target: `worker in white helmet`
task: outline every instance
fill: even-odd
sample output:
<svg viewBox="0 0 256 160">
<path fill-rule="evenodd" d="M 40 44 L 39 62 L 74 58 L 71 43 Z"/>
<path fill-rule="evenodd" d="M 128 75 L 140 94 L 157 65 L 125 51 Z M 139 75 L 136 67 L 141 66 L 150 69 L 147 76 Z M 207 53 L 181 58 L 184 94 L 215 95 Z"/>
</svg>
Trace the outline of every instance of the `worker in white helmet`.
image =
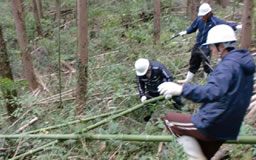
<svg viewBox="0 0 256 160">
<path fill-rule="evenodd" d="M 181 95 L 185 98 L 198 103 L 201 103 L 201 106 L 195 114 L 190 115 L 175 113 L 169 113 L 164 117 L 162 118 L 167 128 L 175 135 L 179 137 L 178 140 L 183 146 L 190 160 L 209 159 L 214 156 L 214 155 L 225 140 L 236 140 L 247 109 L 248 108 L 253 91 L 253 83 L 255 68 L 254 59 L 248 50 L 236 49 L 236 37 L 234 31 L 230 26 L 222 24 L 214 27 L 209 31 L 206 43 L 211 49 L 213 56 L 221 60 L 207 79 L 207 84 L 205 85 L 187 84 L 181 85 L 171 82 L 165 82 L 158 87 L 160 93 L 164 95 L 167 99 L 172 97 Z"/>
<path fill-rule="evenodd" d="M 135 63 L 136 76 L 136 80 L 140 96 L 141 102 L 143 102 L 148 99 L 159 96 L 160 95 L 157 87 L 162 83 L 165 82 L 171 82 L 173 81 L 173 77 L 170 71 L 162 64 L 158 62 L 154 61 L 148 61 L 150 60 L 143 58 L 139 58 Z M 175 96 L 173 97 L 174 103 L 175 104 L 173 104 L 175 108 L 180 109 L 183 104 L 180 96 Z M 145 117 L 144 120 L 147 121 L 150 119 L 152 112 L 151 114 Z"/>
<path fill-rule="evenodd" d="M 210 61 L 209 61 L 211 54 L 210 48 L 207 46 L 202 46 L 206 41 L 207 35 L 209 30 L 213 27 L 220 24 L 226 24 L 230 26 L 235 30 L 242 27 L 241 25 L 238 25 L 226 22 L 220 19 L 213 15 L 212 10 L 212 9 L 208 3 L 204 3 L 199 7 L 198 16 L 187 30 L 185 31 L 180 32 L 179 35 L 182 36 L 186 34 L 190 34 L 196 32 L 197 30 L 199 31 L 196 40 L 196 42 L 191 52 L 191 55 L 189 63 L 189 70 L 184 80 L 179 80 L 176 82 L 181 83 L 190 83 L 192 80 L 195 74 L 198 70 L 200 67 L 201 63 L 203 63 L 204 72 L 205 78 L 212 71 L 212 67 L 210 65 Z"/>
</svg>

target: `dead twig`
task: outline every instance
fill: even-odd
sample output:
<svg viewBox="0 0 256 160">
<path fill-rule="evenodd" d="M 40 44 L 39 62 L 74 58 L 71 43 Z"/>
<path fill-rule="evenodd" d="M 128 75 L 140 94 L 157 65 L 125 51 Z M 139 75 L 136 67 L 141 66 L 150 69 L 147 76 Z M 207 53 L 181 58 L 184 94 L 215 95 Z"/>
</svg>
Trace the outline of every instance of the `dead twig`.
<svg viewBox="0 0 256 160">
<path fill-rule="evenodd" d="M 32 92 L 32 95 L 36 97 L 40 92 L 40 88 L 38 88 Z"/>
<path fill-rule="evenodd" d="M 28 122 L 28 123 L 21 127 L 15 132 L 18 133 L 19 133 L 23 131 L 28 127 L 34 123 L 38 120 L 38 117 L 36 117 L 34 118 Z"/>
<path fill-rule="evenodd" d="M 157 156 L 161 156 L 160 155 L 163 149 L 163 142 L 160 142 L 158 148 Z M 163 133 L 167 131 L 167 129 L 165 127 L 163 130 Z"/>
<path fill-rule="evenodd" d="M 61 60 L 61 64 L 72 73 L 76 72 L 76 70 L 68 63 L 63 60 Z"/>
<path fill-rule="evenodd" d="M 22 119 L 24 118 L 24 116 L 28 114 L 32 109 L 33 108 L 31 108 L 27 110 L 23 115 L 19 117 L 20 118 L 15 121 L 16 122 L 11 123 L 13 124 L 9 126 L 6 131 L 8 131 L 8 129 L 10 129 L 12 127 Z"/>
<path fill-rule="evenodd" d="M 25 142 L 25 140 L 21 138 L 19 141 L 19 142 L 16 148 L 15 152 L 13 156 L 13 158 L 16 157 L 17 153 L 18 155 L 19 150 L 24 142 Z"/>
</svg>

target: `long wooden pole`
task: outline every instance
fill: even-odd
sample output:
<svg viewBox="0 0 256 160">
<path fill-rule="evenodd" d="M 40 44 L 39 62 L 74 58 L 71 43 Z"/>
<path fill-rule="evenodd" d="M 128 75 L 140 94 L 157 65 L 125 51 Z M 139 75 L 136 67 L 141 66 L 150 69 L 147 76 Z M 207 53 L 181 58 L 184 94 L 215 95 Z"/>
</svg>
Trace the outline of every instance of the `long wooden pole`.
<svg viewBox="0 0 256 160">
<path fill-rule="evenodd" d="M 11 135 L 0 135 L 0 139 L 11 139 L 26 138 L 45 139 L 50 139 L 65 140 L 72 139 L 77 140 L 83 138 L 89 140 L 115 140 L 130 141 L 134 141 L 153 142 L 169 142 L 173 141 L 174 137 L 169 135 L 139 135 L 115 134 L 15 134 Z M 225 141 L 225 143 L 234 144 L 256 144 L 256 136 L 239 136 L 237 140 L 229 140 Z"/>
</svg>

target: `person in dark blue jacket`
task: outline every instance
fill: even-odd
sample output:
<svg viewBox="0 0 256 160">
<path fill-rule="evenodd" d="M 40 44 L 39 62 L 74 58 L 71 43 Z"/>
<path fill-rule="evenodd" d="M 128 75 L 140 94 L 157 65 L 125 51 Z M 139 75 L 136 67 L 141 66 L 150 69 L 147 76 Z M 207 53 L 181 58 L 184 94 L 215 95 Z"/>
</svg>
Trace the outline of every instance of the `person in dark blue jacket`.
<svg viewBox="0 0 256 160">
<path fill-rule="evenodd" d="M 198 16 L 187 30 L 185 31 L 180 32 L 179 35 L 182 36 L 186 34 L 190 34 L 196 32 L 198 29 L 198 34 L 196 38 L 196 42 L 192 50 L 189 65 L 189 70 L 185 79 L 183 80 L 179 80 L 176 82 L 181 83 L 187 83 L 191 82 L 194 76 L 194 75 L 198 70 L 200 68 L 201 62 L 203 63 L 204 73 L 206 75 L 208 75 L 212 70 L 209 59 L 210 57 L 211 52 L 208 46 L 202 46 L 206 41 L 207 35 L 209 30 L 213 27 L 220 24 L 226 24 L 230 26 L 235 30 L 238 28 L 241 28 L 241 25 L 238 25 L 226 22 L 213 15 L 212 10 L 209 4 L 205 3 L 203 3 L 199 8 Z"/>
<path fill-rule="evenodd" d="M 252 96 L 253 88 L 253 81 L 255 69 L 254 59 L 248 50 L 235 49 L 235 45 L 236 39 L 234 31 L 230 26 L 222 24 L 214 27 L 209 31 L 206 44 L 210 46 L 213 56 L 222 59 L 207 79 L 207 84 L 203 85 L 189 84 L 181 85 L 171 82 L 165 82 L 158 87 L 161 94 L 163 94 L 167 99 L 173 96 L 181 95 L 188 99 L 202 104 L 198 111 L 194 115 L 189 115 L 174 113 L 169 113 L 164 117 L 162 118 L 167 128 L 177 136 L 179 136 L 178 140 L 183 146 L 185 151 L 189 157 L 197 157 L 194 159 L 209 159 L 216 153 L 218 149 L 225 140 L 235 140 L 237 137 Z M 188 147 L 193 145 L 192 149 Z"/>
<path fill-rule="evenodd" d="M 135 62 L 136 78 L 136 82 L 138 87 L 139 93 L 141 99 L 141 103 L 148 99 L 159 96 L 160 95 L 157 87 L 162 83 L 165 82 L 171 82 L 173 81 L 173 77 L 170 71 L 162 64 L 158 62 L 154 61 L 149 61 L 148 59 L 140 58 Z M 181 100 L 181 96 L 174 96 L 173 99 L 175 103 L 173 104 L 175 108 L 180 109 L 180 108 L 183 104 Z M 148 115 L 145 119 L 146 121 L 151 117 L 149 116 Z"/>
</svg>

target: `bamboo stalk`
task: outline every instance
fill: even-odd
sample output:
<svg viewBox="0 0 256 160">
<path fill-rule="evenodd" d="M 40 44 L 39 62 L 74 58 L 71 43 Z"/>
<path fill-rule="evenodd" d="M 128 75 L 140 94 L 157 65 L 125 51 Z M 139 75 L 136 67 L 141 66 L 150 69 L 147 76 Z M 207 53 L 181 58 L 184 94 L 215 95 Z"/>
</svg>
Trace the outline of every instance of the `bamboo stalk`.
<svg viewBox="0 0 256 160">
<path fill-rule="evenodd" d="M 238 136 L 237 140 L 229 140 L 225 141 L 225 143 L 234 144 L 256 144 L 256 136 Z"/>
<path fill-rule="evenodd" d="M 96 123 L 81 130 L 75 133 L 81 133 L 86 132 L 93 129 L 98 127 L 110 121 L 120 117 L 124 115 L 132 112 L 142 107 L 146 104 L 154 102 L 160 100 L 164 99 L 164 96 L 160 96 L 147 100 L 140 104 L 135 106 L 120 113 L 112 116 Z"/>
<path fill-rule="evenodd" d="M 26 138 L 45 139 L 51 139 L 66 140 L 70 139 L 77 140 L 82 138 L 89 140 L 115 140 L 130 141 L 134 141 L 153 142 L 171 142 L 173 139 L 173 137 L 169 135 L 128 135 L 120 134 L 120 135 L 96 134 L 91 135 L 91 134 L 86 135 L 84 134 L 14 134 L 10 135 L 0 135 L 0 138 L 11 139 Z"/>
<path fill-rule="evenodd" d="M 74 124 L 82 122 L 85 122 L 96 119 L 97 118 L 99 118 L 111 115 L 112 114 L 118 113 L 123 111 L 125 109 L 120 109 L 122 110 L 114 111 L 109 113 L 99 114 L 101 115 L 92 116 L 87 118 L 76 120 L 69 122 L 57 125 L 51 126 L 44 128 L 38 129 L 24 133 L 27 134 L 31 134 L 43 131 L 56 129 L 59 128 Z"/>
<path fill-rule="evenodd" d="M 47 144 L 37 148 L 33 150 L 31 150 L 23 154 L 21 154 L 17 156 L 10 159 L 11 160 L 15 160 L 20 159 L 26 156 L 33 154 L 42 150 L 44 150 L 48 147 L 57 143 L 58 143 L 58 140 L 56 140 Z"/>
<path fill-rule="evenodd" d="M 151 142 L 169 142 L 173 141 L 174 136 L 168 135 L 136 135 L 118 134 L 120 135 L 112 134 L 85 134 L 13 134 L 11 135 L 0 135 L 1 140 L 2 139 L 10 139 L 27 138 L 46 139 L 52 139 L 65 140 L 72 139 L 77 140 L 83 138 L 89 140 L 113 140 L 132 141 Z M 236 144 L 256 144 L 256 136 L 239 136 L 237 140 L 228 140 L 223 143 Z"/>
</svg>

